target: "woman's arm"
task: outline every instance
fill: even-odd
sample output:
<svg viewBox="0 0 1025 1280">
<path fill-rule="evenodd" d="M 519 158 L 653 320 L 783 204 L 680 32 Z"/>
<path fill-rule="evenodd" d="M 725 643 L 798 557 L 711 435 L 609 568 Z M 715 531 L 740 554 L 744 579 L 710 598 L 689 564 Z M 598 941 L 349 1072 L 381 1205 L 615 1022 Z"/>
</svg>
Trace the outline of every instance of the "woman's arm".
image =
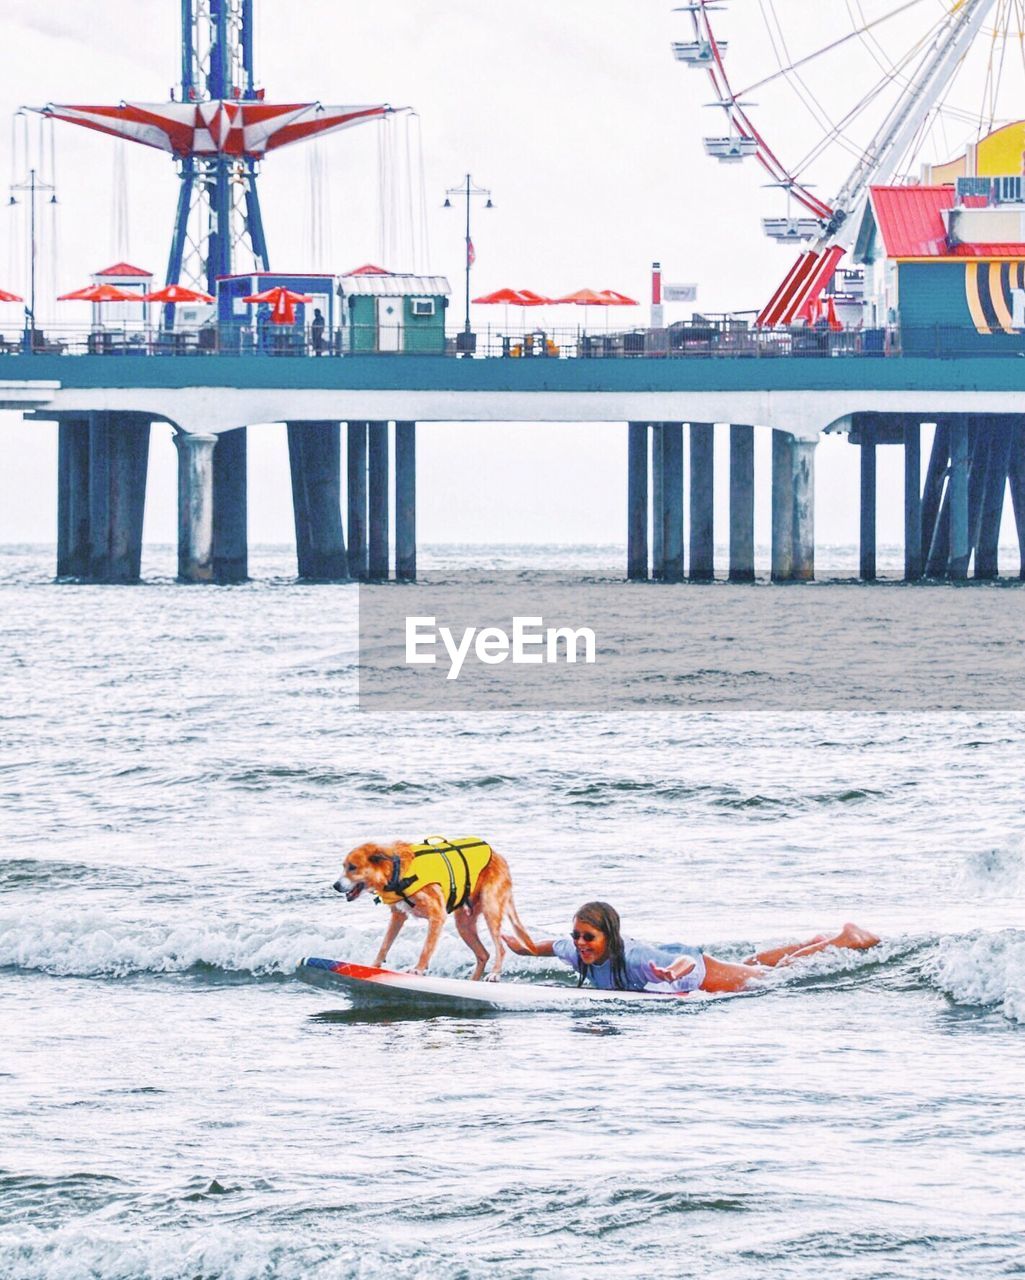
<svg viewBox="0 0 1025 1280">
<path fill-rule="evenodd" d="M 660 966 L 654 963 L 651 964 L 651 971 L 657 979 L 670 982 L 675 981 L 692 971 L 695 966 L 695 960 L 690 956 L 684 954 L 665 966 Z"/>
<path fill-rule="evenodd" d="M 552 940 L 544 940 L 537 942 L 531 947 L 513 935 L 503 934 L 502 938 L 506 945 L 517 955 L 551 956 L 555 954 Z"/>
</svg>

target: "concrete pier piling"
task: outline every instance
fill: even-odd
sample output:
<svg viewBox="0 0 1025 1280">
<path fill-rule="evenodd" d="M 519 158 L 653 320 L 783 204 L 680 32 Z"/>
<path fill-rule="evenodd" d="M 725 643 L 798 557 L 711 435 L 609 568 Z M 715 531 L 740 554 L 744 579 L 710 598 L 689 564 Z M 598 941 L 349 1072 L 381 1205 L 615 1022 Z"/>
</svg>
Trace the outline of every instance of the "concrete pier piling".
<svg viewBox="0 0 1025 1280">
<path fill-rule="evenodd" d="M 349 573 L 355 580 L 366 580 L 368 569 L 367 469 L 368 465 L 368 424 L 364 421 L 350 421 L 347 425 L 347 524 Z"/>
<path fill-rule="evenodd" d="M 128 583 L 139 581 L 150 428 L 148 416 L 138 413 L 93 412 L 89 418 L 88 482 L 89 544 L 87 577 L 94 582 Z"/>
<path fill-rule="evenodd" d="M 734 582 L 753 582 L 755 577 L 754 560 L 754 429 L 751 425 L 730 424 L 729 505 L 729 581 Z"/>
<path fill-rule="evenodd" d="M 921 465 L 921 423 L 906 418 L 903 423 L 904 457 L 904 576 L 906 581 L 917 581 L 922 577 L 923 569 Z"/>
<path fill-rule="evenodd" d="M 1020 418 L 1014 418 L 1008 466 L 1008 478 L 1019 545 L 1019 578 L 1025 581 L 1025 422 Z"/>
<path fill-rule="evenodd" d="M 922 544 L 925 556 L 925 576 L 938 577 L 945 573 L 949 552 L 949 505 L 945 500 L 945 485 L 950 455 L 950 423 L 944 420 L 936 424 L 931 452 L 922 495 Z"/>
<path fill-rule="evenodd" d="M 993 579 L 999 575 L 998 546 L 1005 494 L 1009 484 L 1022 550 L 1020 572 L 1025 579 L 1025 432 L 1022 419 L 1012 415 L 945 413 L 937 424 L 927 469 L 922 456 L 922 411 L 858 412 L 849 416 L 851 442 L 860 448 L 860 577 L 869 582 L 877 576 L 878 448 L 904 445 L 904 578 Z M 347 422 L 347 540 L 341 494 L 341 426 L 336 420 L 301 420 L 287 423 L 299 577 L 312 581 L 416 579 L 416 421 L 395 421 L 393 480 L 391 422 Z M 64 409 L 39 420 L 58 421 L 57 575 L 95 581 L 130 582 L 139 578 L 150 430 L 148 413 Z M 628 578 L 702 582 L 713 580 L 714 423 L 693 421 L 688 429 L 690 472 L 685 468 L 683 422 L 628 422 Z M 185 582 L 238 581 L 246 572 L 246 432 L 242 427 L 222 434 L 177 430 L 179 497 L 179 578 Z M 776 582 L 814 580 L 814 437 L 805 439 L 772 429 L 772 579 Z M 731 423 L 729 439 L 729 575 L 732 582 L 754 581 L 755 427 Z M 684 526 L 684 480 L 689 492 L 687 535 Z M 219 493 L 227 494 L 228 511 L 219 509 Z M 834 431 L 849 421 L 843 416 L 833 419 Z"/>
<path fill-rule="evenodd" d="M 213 581 L 224 584 L 243 582 L 248 578 L 247 494 L 247 428 L 237 428 L 220 434 L 213 460 Z"/>
<path fill-rule="evenodd" d="M 662 483 L 662 517 L 663 577 L 666 582 L 682 582 L 684 578 L 683 503 L 684 468 L 683 424 L 678 422 L 661 423 Z"/>
<path fill-rule="evenodd" d="M 714 574 L 714 424 L 691 422 L 689 430 L 690 458 L 690 488 L 689 575 L 690 581 L 713 581 Z"/>
<path fill-rule="evenodd" d="M 218 436 L 177 432 L 174 439 L 178 452 L 178 580 L 187 583 L 213 582 L 214 451 L 218 444 Z"/>
<path fill-rule="evenodd" d="M 986 478 L 989 463 L 990 445 L 992 434 L 991 419 L 987 416 L 978 416 L 969 420 L 968 437 L 968 549 L 970 559 L 977 550 L 981 527 Z"/>
<path fill-rule="evenodd" d="M 648 573 L 648 424 L 644 422 L 629 422 L 628 427 L 628 515 L 627 580 L 647 580 Z"/>
<path fill-rule="evenodd" d="M 874 581 L 876 577 L 876 507 L 877 485 L 877 460 L 875 426 L 861 415 L 855 415 L 855 419 L 862 419 L 858 424 L 860 437 L 860 516 L 859 569 L 860 577 L 865 581 Z"/>
<path fill-rule="evenodd" d="M 800 581 L 812 581 L 815 576 L 814 520 L 815 456 L 818 441 L 797 439 L 793 445 L 793 525 L 792 546 L 794 579 Z"/>
<path fill-rule="evenodd" d="M 395 423 L 395 542 L 396 580 L 414 582 L 416 578 L 416 422 L 400 421 Z"/>
<path fill-rule="evenodd" d="M 969 532 L 969 485 L 969 432 L 967 416 L 959 414 L 952 419 L 950 441 L 950 472 L 948 485 L 950 518 L 949 523 L 949 554 L 947 573 L 952 580 L 962 580 L 967 578 L 970 553 Z"/>
<path fill-rule="evenodd" d="M 651 442 L 651 508 L 651 578 L 659 582 L 664 576 L 666 510 L 665 509 L 663 441 L 663 424 L 656 422 L 651 424 L 650 438 Z"/>
<path fill-rule="evenodd" d="M 771 553 L 771 579 L 775 582 L 791 581 L 793 576 L 794 480 L 794 437 L 789 433 L 774 429 L 772 435 Z"/>
<path fill-rule="evenodd" d="M 58 519 L 56 575 L 60 578 L 83 578 L 88 576 L 90 551 L 89 474 L 89 415 L 84 414 L 78 417 L 61 418 L 58 427 Z"/>
<path fill-rule="evenodd" d="M 109 571 L 109 537 L 111 513 L 110 507 L 111 471 L 109 414 L 98 412 L 89 415 L 89 473 L 88 492 L 89 514 L 89 547 L 87 577 L 94 581 L 106 581 Z"/>
<path fill-rule="evenodd" d="M 377 421 L 368 423 L 368 486 L 369 508 L 368 553 L 368 579 L 377 581 L 387 580 L 389 575 L 390 514 L 389 493 L 390 468 L 389 463 L 389 423 Z"/>
<path fill-rule="evenodd" d="M 336 581 L 348 578 L 348 564 L 341 517 L 340 458 L 340 428 L 336 421 L 299 421 L 287 423 L 287 429 L 296 537 L 298 577 L 308 581 Z"/>
<path fill-rule="evenodd" d="M 975 557 L 974 577 L 982 580 L 995 579 L 999 573 L 998 556 L 999 537 L 1013 436 L 1010 422 L 1003 418 L 992 418 L 990 424 L 990 435 Z"/>
</svg>

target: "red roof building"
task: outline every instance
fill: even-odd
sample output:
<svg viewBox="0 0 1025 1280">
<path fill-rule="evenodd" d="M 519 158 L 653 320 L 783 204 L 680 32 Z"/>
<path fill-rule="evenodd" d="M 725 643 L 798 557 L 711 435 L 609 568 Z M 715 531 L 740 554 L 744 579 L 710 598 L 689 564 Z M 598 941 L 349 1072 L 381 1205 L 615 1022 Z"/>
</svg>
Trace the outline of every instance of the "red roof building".
<svg viewBox="0 0 1025 1280">
<path fill-rule="evenodd" d="M 854 261 L 864 266 L 864 325 L 868 328 L 887 327 L 906 354 L 915 351 L 965 350 L 999 341 L 1019 340 L 1025 325 L 1025 179 L 1017 175 L 989 177 L 960 177 L 955 185 L 870 187 L 869 199 L 854 250 Z"/>
<path fill-rule="evenodd" d="M 93 274 L 95 279 L 140 277 L 140 278 L 152 279 L 152 273 L 148 271 L 125 262 L 119 262 Z"/>
<path fill-rule="evenodd" d="M 991 205 L 985 196 L 969 195 L 959 198 L 953 186 L 879 186 L 871 188 L 866 224 L 871 220 L 875 226 L 863 226 L 859 242 L 859 254 L 865 237 L 878 232 L 879 247 L 886 258 L 901 261 L 921 259 L 1025 258 L 1025 242 L 1000 239 L 974 239 L 967 241 L 957 234 L 960 211 L 986 210 L 988 214 L 964 219 L 963 230 L 969 230 L 968 221 L 974 222 L 977 233 L 985 234 L 985 222 L 993 220 L 986 215 L 1006 215 L 1009 206 Z M 865 242 L 864 248 L 871 253 L 871 246 Z"/>
</svg>

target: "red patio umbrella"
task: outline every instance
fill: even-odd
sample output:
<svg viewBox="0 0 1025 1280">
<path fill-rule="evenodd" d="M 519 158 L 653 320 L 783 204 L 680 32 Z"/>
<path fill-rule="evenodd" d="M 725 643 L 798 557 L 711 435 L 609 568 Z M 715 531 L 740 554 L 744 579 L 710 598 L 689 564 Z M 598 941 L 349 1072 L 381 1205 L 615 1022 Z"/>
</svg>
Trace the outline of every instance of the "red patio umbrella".
<svg viewBox="0 0 1025 1280">
<path fill-rule="evenodd" d="M 19 296 L 1 289 L 0 290 L 0 302 L 8 303 L 15 302 L 22 302 L 25 300 Z"/>
<path fill-rule="evenodd" d="M 105 283 L 91 285 L 64 295 L 60 295 L 57 300 L 74 300 L 98 303 L 121 301 L 139 302 L 143 300 L 143 295 L 127 291 Z"/>
<path fill-rule="evenodd" d="M 607 301 L 607 305 L 630 306 L 641 305 L 635 300 L 626 295 L 614 290 L 609 289 L 600 291 Z"/>
<path fill-rule="evenodd" d="M 540 295 L 533 294 L 528 291 L 520 291 L 505 287 L 488 294 L 483 295 L 472 300 L 475 304 L 490 305 L 502 304 L 504 308 L 504 324 L 508 328 L 508 304 L 523 307 L 537 305 L 541 302 Z"/>
<path fill-rule="evenodd" d="M 610 301 L 606 293 L 600 293 L 588 288 L 584 288 L 575 292 L 551 300 L 562 305 L 563 303 L 587 306 L 594 305 L 610 305 Z"/>
<path fill-rule="evenodd" d="M 272 308 L 271 321 L 275 324 L 293 324 L 295 320 L 295 305 L 301 303 L 309 303 L 313 301 L 312 296 L 296 293 L 283 286 L 275 286 L 261 293 L 244 297 L 242 301 L 249 303 L 268 303 Z"/>
<path fill-rule="evenodd" d="M 834 295 L 828 295 L 826 310 L 826 319 L 830 330 L 836 332 L 842 331 L 844 326 L 837 316 Z"/>
<path fill-rule="evenodd" d="M 473 303 L 485 305 L 506 304 L 512 303 L 516 305 L 522 305 L 523 301 L 519 292 L 510 288 L 502 288 L 491 293 L 472 299 Z"/>
<path fill-rule="evenodd" d="M 539 294 L 529 289 L 522 289 L 517 291 L 522 299 L 521 305 L 533 307 L 552 304 L 555 300 L 548 296 Z"/>
<path fill-rule="evenodd" d="M 144 295 L 143 301 L 168 304 L 187 303 L 211 303 L 215 300 L 212 295 L 177 284 L 170 284 L 159 290 L 154 291 Z"/>
<path fill-rule="evenodd" d="M 573 304 L 585 307 L 585 329 L 588 324 L 588 313 L 586 309 L 592 305 L 608 307 L 613 304 L 606 293 L 600 293 L 588 288 L 584 288 L 572 293 L 552 300 L 557 304 Z"/>
<path fill-rule="evenodd" d="M 473 299 L 473 303 L 483 305 L 504 305 L 504 325 L 508 328 L 508 303 L 523 306 L 523 301 L 518 292 L 510 288 L 505 287 Z"/>
</svg>

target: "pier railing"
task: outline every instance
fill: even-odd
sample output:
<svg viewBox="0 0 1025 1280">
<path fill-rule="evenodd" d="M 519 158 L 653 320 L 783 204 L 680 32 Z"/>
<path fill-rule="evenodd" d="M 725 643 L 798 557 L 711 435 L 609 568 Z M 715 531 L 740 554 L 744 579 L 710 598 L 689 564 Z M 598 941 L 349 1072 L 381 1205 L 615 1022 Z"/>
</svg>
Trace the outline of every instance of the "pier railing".
<svg viewBox="0 0 1025 1280">
<path fill-rule="evenodd" d="M 286 326 L 257 328 L 208 326 L 167 330 L 139 326 L 120 328 L 53 324 L 29 332 L 0 331 L 0 357 L 103 355 L 198 358 L 209 355 L 260 355 L 289 358 L 335 358 L 350 355 L 435 355 L 497 359 L 669 359 L 693 357 L 773 359 L 933 357 L 956 359 L 977 356 L 1025 356 L 1025 332 L 981 334 L 972 326 L 929 326 L 834 330 L 803 327 L 762 331 L 726 317 L 701 319 L 661 328 L 613 329 L 538 325 L 532 329 L 487 325 L 467 336 L 462 330 L 429 332 L 409 327 L 347 326 L 325 336 Z"/>
</svg>

